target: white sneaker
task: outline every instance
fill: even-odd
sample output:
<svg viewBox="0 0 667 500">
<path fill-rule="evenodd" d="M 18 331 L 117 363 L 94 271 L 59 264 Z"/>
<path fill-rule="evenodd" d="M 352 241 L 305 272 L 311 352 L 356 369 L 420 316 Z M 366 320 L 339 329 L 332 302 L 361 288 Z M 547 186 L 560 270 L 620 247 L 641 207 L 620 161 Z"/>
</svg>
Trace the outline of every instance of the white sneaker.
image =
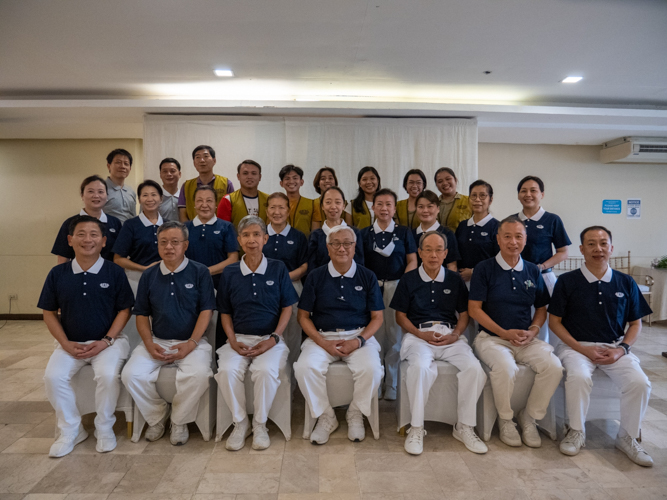
<svg viewBox="0 0 667 500">
<path fill-rule="evenodd" d="M 471 426 L 458 423 L 454 425 L 453 432 L 453 437 L 464 444 L 469 451 L 479 454 L 483 454 L 488 452 L 488 448 L 484 442 L 477 436 L 472 426 Z"/>
<path fill-rule="evenodd" d="M 406 438 L 404 446 L 406 452 L 412 455 L 418 455 L 422 454 L 423 450 L 423 438 L 427 433 L 423 427 L 411 427 Z"/>
<path fill-rule="evenodd" d="M 234 422 L 234 428 L 231 434 L 228 438 L 226 442 L 226 449 L 232 451 L 237 451 L 241 449 L 245 446 L 245 441 L 252 431 L 250 425 L 248 418 L 246 417 L 243 421 L 238 423 Z"/>
<path fill-rule="evenodd" d="M 165 414 L 161 420 L 157 424 L 150 426 L 146 431 L 145 435 L 145 439 L 150 442 L 153 442 L 158 440 L 164 435 L 166 427 L 166 422 L 170 414 L 171 407 L 169 405 Z"/>
<path fill-rule="evenodd" d="M 541 439 L 534 419 L 528 416 L 524 408 L 519 414 L 518 419 L 519 426 L 521 427 L 521 436 L 522 440 L 525 445 L 533 448 L 537 448 L 541 447 Z"/>
<path fill-rule="evenodd" d="M 516 424 L 513 420 L 509 420 L 499 419 L 500 440 L 508 446 L 517 447 L 521 446 L 522 442 L 518 432 L 516 428 Z"/>
<path fill-rule="evenodd" d="M 50 449 L 49 456 L 55 458 L 60 458 L 72 452 L 75 446 L 88 438 L 88 434 L 85 430 L 82 425 L 80 425 L 77 434 L 72 434 L 60 435 L 51 447 Z"/>
<path fill-rule="evenodd" d="M 330 434 L 338 428 L 339 424 L 335 416 L 331 417 L 324 412 L 319 418 L 315 427 L 310 437 L 310 441 L 315 444 L 325 444 L 329 439 Z"/>
<path fill-rule="evenodd" d="M 573 456 L 577 455 L 582 447 L 585 447 L 585 436 L 584 432 L 580 431 L 570 428 L 567 434 L 560 444 L 560 449 L 561 453 L 569 456 Z"/>
<path fill-rule="evenodd" d="M 189 432 L 187 424 L 178 425 L 180 424 L 171 423 L 170 441 L 172 445 L 177 446 L 186 444 L 189 438 Z"/>
<path fill-rule="evenodd" d="M 389 401 L 395 401 L 397 392 L 395 388 L 385 388 L 384 395 L 384 400 Z"/>
<path fill-rule="evenodd" d="M 94 432 L 94 436 L 97 440 L 96 451 L 100 453 L 104 453 L 112 451 L 116 448 L 117 444 L 115 435 L 112 430 L 110 433 L 99 433 L 96 429 Z"/>
<path fill-rule="evenodd" d="M 348 426 L 348 438 L 350 441 L 357 442 L 363 441 L 365 437 L 365 429 L 363 419 L 363 415 L 361 411 L 350 406 L 346 414 L 346 418 Z M 387 394 L 385 392 L 385 399 L 387 398 Z"/>
<path fill-rule="evenodd" d="M 269 448 L 270 444 L 270 439 L 268 434 L 268 430 L 265 424 L 256 424 L 253 428 L 253 434 L 252 449 L 257 450 L 263 450 Z"/>
<path fill-rule="evenodd" d="M 641 466 L 648 467 L 653 467 L 653 460 L 650 455 L 646 452 L 636 439 L 631 438 L 627 433 L 624 437 L 617 436 L 615 443 L 616 448 L 625 453 L 631 461 Z"/>
</svg>

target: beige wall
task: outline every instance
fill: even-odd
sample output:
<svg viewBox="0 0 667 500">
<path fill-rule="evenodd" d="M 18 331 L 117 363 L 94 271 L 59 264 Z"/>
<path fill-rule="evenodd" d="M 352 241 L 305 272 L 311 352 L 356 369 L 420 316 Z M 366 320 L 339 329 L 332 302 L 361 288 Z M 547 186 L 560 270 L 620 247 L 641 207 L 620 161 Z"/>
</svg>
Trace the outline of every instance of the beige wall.
<svg viewBox="0 0 667 500">
<path fill-rule="evenodd" d="M 89 175 L 97 174 L 107 177 L 106 155 L 115 148 L 125 148 L 133 155 L 134 163 L 128 184 L 135 187 L 143 176 L 142 140 L 128 139 L 124 140 L 0 140 L 0 211 L 2 218 L 0 233 L 0 314 L 9 312 L 9 294 L 18 294 L 19 300 L 13 302 L 11 313 L 40 313 L 36 306 L 44 280 L 50 269 L 56 262 L 56 258 L 50 251 L 59 227 L 66 218 L 77 213 L 82 206 L 79 191 L 80 182 Z"/>
<path fill-rule="evenodd" d="M 492 210 L 498 219 L 519 211 L 521 206 L 517 199 L 516 186 L 524 175 L 537 175 L 545 182 L 545 196 L 542 204 L 545 210 L 558 214 L 562 219 L 573 244 L 570 248 L 570 255 L 579 255 L 579 232 L 590 225 L 604 225 L 612 231 L 615 255 L 632 251 L 632 265 L 647 264 L 655 257 L 667 254 L 667 164 L 638 165 L 632 164 L 602 164 L 599 160 L 600 146 L 521 145 L 481 143 L 479 147 L 479 177 L 493 185 L 495 195 Z M 627 220 L 625 212 L 626 198 L 642 198 L 642 216 L 640 220 Z M 623 213 L 618 215 L 602 214 L 602 199 L 621 199 L 623 204 Z"/>
</svg>

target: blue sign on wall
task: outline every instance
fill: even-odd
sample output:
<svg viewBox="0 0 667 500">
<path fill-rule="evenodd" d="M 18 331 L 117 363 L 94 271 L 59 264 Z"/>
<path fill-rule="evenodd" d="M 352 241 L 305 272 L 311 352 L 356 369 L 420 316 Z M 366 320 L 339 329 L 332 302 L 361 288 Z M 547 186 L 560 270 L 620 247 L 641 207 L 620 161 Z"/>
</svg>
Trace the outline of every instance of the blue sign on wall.
<svg viewBox="0 0 667 500">
<path fill-rule="evenodd" d="M 602 205 L 602 214 L 620 214 L 622 211 L 622 204 L 621 200 L 603 200 Z"/>
</svg>

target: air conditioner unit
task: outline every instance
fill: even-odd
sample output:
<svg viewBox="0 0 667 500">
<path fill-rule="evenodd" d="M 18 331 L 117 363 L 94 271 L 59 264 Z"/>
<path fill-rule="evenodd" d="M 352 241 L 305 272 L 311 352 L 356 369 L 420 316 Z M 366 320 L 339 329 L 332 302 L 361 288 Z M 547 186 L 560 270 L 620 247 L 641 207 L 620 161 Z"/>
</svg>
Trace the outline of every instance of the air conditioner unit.
<svg viewBox="0 0 667 500">
<path fill-rule="evenodd" d="M 667 163 L 667 138 L 663 137 L 624 137 L 603 144 L 603 147 L 600 153 L 600 159 L 602 163 Z"/>
</svg>

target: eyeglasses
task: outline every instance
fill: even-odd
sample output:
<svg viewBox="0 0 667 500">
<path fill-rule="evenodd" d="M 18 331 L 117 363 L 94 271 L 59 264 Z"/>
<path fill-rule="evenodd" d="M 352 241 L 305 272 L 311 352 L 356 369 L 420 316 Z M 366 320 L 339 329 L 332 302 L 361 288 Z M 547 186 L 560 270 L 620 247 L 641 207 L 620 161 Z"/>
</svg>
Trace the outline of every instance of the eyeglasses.
<svg viewBox="0 0 667 500">
<path fill-rule="evenodd" d="M 186 240 L 159 240 L 158 242 L 158 246 L 162 247 L 166 247 L 170 245 L 173 247 L 177 247 L 181 245 Z"/>
<path fill-rule="evenodd" d="M 489 197 L 488 194 L 474 194 L 469 196 L 469 198 L 473 200 L 477 200 L 483 201 L 487 199 Z"/>
<path fill-rule="evenodd" d="M 351 242 L 347 241 L 345 242 L 334 242 L 327 244 L 338 251 L 342 245 L 346 250 L 349 249 L 356 244 L 354 243 L 356 242 Z"/>
</svg>

